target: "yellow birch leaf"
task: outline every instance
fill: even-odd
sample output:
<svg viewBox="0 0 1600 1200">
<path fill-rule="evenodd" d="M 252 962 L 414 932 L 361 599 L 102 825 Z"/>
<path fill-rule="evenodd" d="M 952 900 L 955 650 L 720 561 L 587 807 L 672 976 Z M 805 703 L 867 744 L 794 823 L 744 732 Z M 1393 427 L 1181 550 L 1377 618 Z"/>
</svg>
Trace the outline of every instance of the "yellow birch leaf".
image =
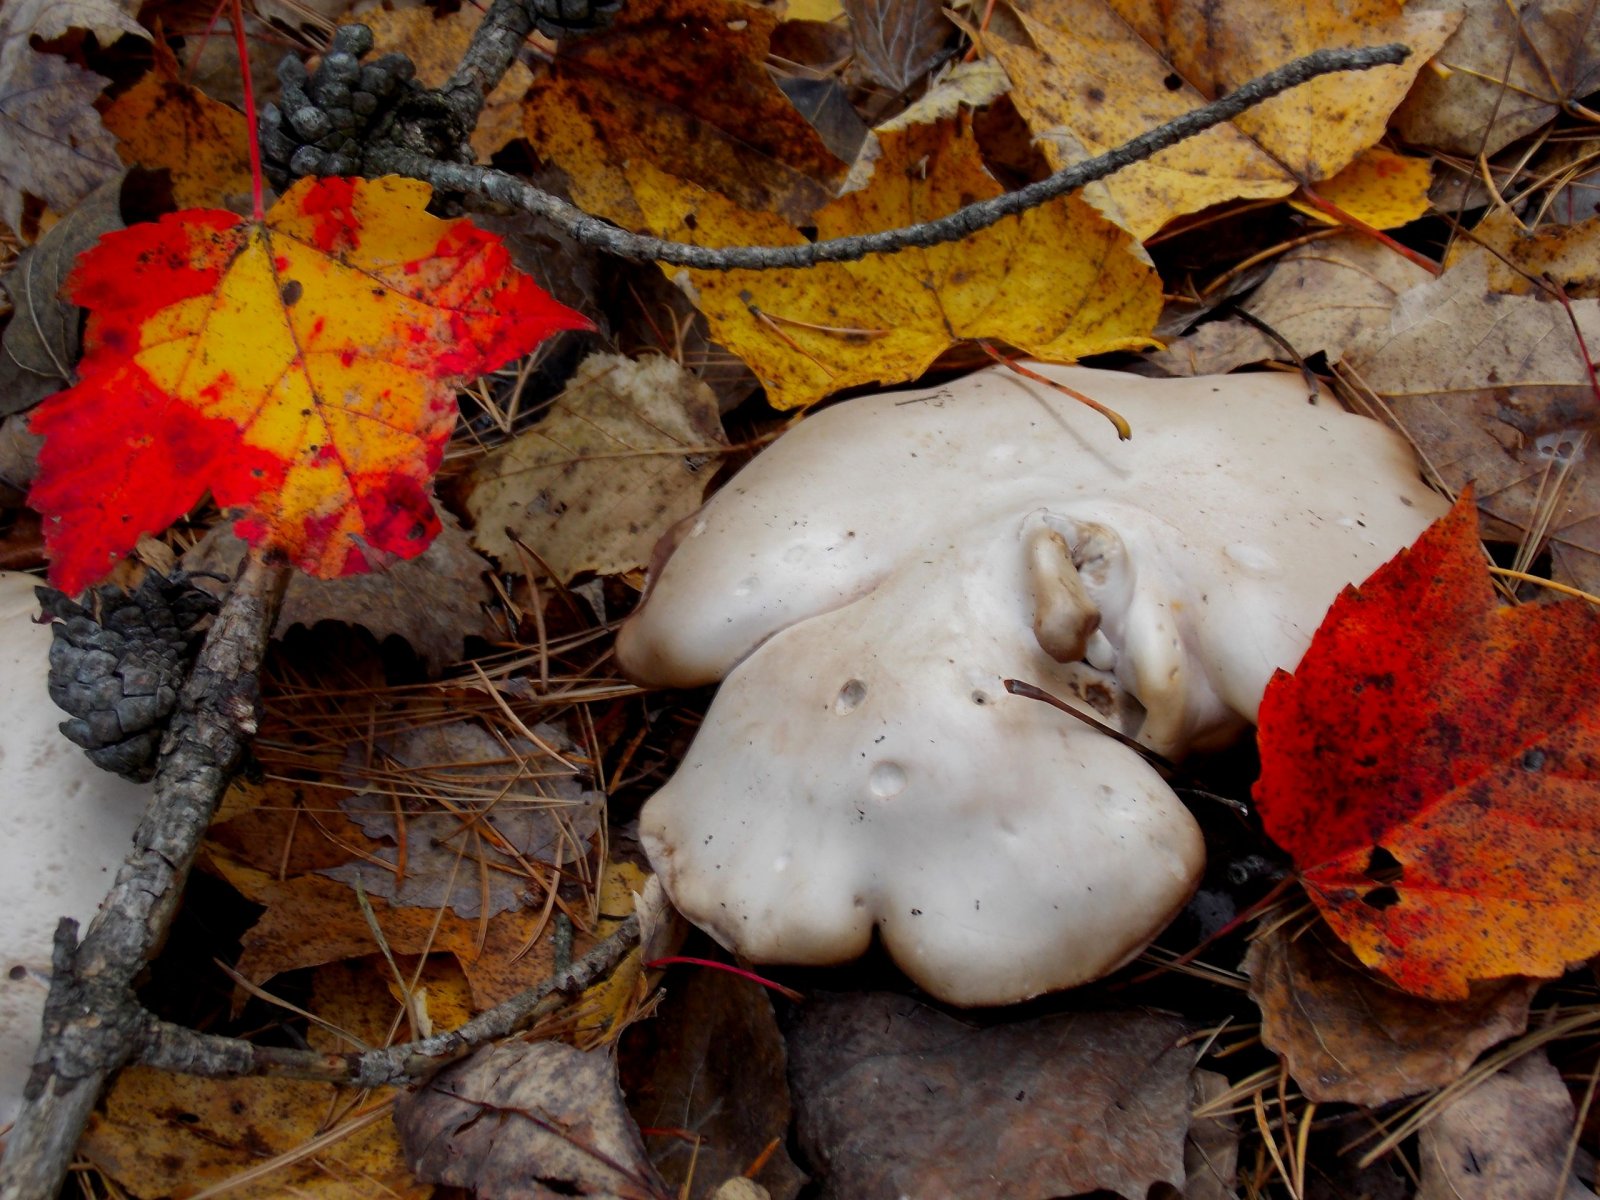
<svg viewBox="0 0 1600 1200">
<path fill-rule="evenodd" d="M 154 41 L 154 67 L 105 111 L 101 123 L 119 140 L 118 154 L 126 164 L 168 170 L 177 207 L 219 207 L 231 196 L 249 195 L 251 187 L 247 121 L 242 113 L 212 99 L 180 78 L 176 59 L 163 41 Z"/>
<path fill-rule="evenodd" d="M 482 18 L 481 8 L 468 4 L 445 16 L 436 18 L 430 6 L 363 13 L 358 20 L 372 28 L 378 48 L 385 52 L 403 52 L 414 61 L 418 80 L 428 88 L 443 85 L 459 63 Z M 514 61 L 499 84 L 489 95 L 470 140 L 475 154 L 484 161 L 522 133 L 522 101 L 533 79 L 532 72 L 520 62 Z"/>
<path fill-rule="evenodd" d="M 1431 184 L 1431 163 L 1429 159 L 1400 155 L 1380 147 L 1371 147 L 1333 177 L 1316 185 L 1314 193 L 1343 212 L 1377 229 L 1397 228 L 1423 215 L 1429 208 L 1428 190 Z M 1290 200 L 1292 207 L 1327 225 L 1341 224 L 1337 217 L 1303 200 Z"/>
<path fill-rule="evenodd" d="M 965 339 L 990 339 L 1050 361 L 1070 361 L 1087 354 L 1147 347 L 1160 306 L 1159 282 L 1153 268 L 1130 236 L 1076 197 L 1067 196 L 955 243 L 795 271 L 668 272 L 686 281 L 716 340 L 738 355 L 765 382 L 770 402 L 781 408 L 802 407 L 849 386 L 914 380 L 947 348 Z M 826 205 L 815 217 L 819 238 L 829 238 L 897 227 L 938 217 L 1002 191 L 984 169 L 974 137 L 951 121 L 884 134 L 881 158 L 867 187 Z M 801 236 L 777 217 L 742 210 L 726 199 L 640 163 L 630 165 L 630 180 L 652 226 L 660 235 L 707 244 L 799 244 Z"/>
<path fill-rule="evenodd" d="M 1042 19 L 1018 12 L 1031 46 L 986 33 L 981 42 L 1010 76 L 1012 101 L 1035 137 L 1052 169 L 1059 170 L 1103 153 L 1206 102 L 1206 98 L 1178 77 L 1102 0 L 1059 0 L 1033 9 Z M 1297 184 L 1283 167 L 1231 125 L 1221 125 L 1129 167 L 1085 191 L 1103 212 L 1143 240 L 1175 216 L 1234 199 L 1286 196 Z"/>
</svg>

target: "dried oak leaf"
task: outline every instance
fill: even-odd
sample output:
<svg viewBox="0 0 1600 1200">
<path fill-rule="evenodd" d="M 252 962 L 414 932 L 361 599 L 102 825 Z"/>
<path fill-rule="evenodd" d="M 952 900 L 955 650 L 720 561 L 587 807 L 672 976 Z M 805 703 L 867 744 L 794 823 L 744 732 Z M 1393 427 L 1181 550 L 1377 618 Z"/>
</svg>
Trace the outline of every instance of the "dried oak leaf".
<svg viewBox="0 0 1600 1200">
<path fill-rule="evenodd" d="M 1047 361 L 1069 361 L 1085 355 L 1146 346 L 1160 309 L 1160 280 L 1135 241 L 1078 197 L 1062 197 L 954 243 L 800 270 L 673 273 L 708 319 L 712 336 L 752 367 L 776 407 L 799 407 L 851 386 L 916 379 L 947 348 L 963 339 L 996 339 Z M 821 239 L 882 230 L 939 217 L 1002 190 L 984 167 L 975 137 L 951 120 L 881 134 L 882 155 L 867 186 L 831 202 L 813 218 Z M 726 199 L 639 163 L 629 169 L 656 233 L 702 244 L 798 244 L 802 236 L 777 217 L 742 210 Z"/>
<path fill-rule="evenodd" d="M 775 84 L 765 64 L 777 18 L 772 11 L 733 0 L 642 0 L 625 5 L 609 29 L 563 43 L 543 74 L 535 77 L 527 99 L 525 133 L 538 153 L 568 173 L 575 202 L 585 210 L 634 229 L 644 222 L 625 169 L 630 161 L 645 159 L 663 170 L 719 190 L 746 208 L 783 214 L 798 223 L 825 201 L 846 168 Z"/>
<path fill-rule="evenodd" d="M 447 15 L 437 17 L 430 7 L 403 8 L 396 11 L 364 11 L 358 19 L 372 30 L 378 47 L 384 52 L 406 53 L 416 67 L 416 78 L 426 87 L 439 87 L 454 73 L 483 17 L 480 9 L 468 4 Z M 488 96 L 471 138 L 472 151 L 484 162 L 509 142 L 522 135 L 523 116 L 522 103 L 533 77 L 530 69 L 520 61 L 514 61 L 496 87 Z"/>
<path fill-rule="evenodd" d="M 567 1196 L 609 1197 L 618 1200 L 669 1200 L 673 1195 L 650 1165 L 638 1130 L 626 1110 L 609 1050 L 581 1051 L 560 1042 L 517 1042 L 485 1047 L 397 1101 L 395 1119 L 412 1171 L 422 1180 L 467 1188 L 483 1200 L 544 1200 Z"/>
<path fill-rule="evenodd" d="M 61 214 L 121 170 L 114 139 L 105 129 L 93 104 L 108 80 L 57 55 L 35 51 L 30 40 L 51 41 L 74 29 L 88 30 L 106 45 L 127 33 L 149 37 L 136 21 L 112 0 L 11 0 L 0 8 L 0 221 L 19 232 L 25 195 L 35 195 Z"/>
<path fill-rule="evenodd" d="M 1262 1011 L 1261 1040 L 1281 1057 L 1306 1097 L 1317 1102 L 1341 1102 L 1373 1107 L 1448 1084 L 1460 1077 L 1483 1050 L 1526 1029 L 1529 1005 L 1540 981 L 1523 979 L 1474 984 L 1466 1001 L 1444 1002 L 1411 996 L 1360 967 L 1319 924 L 1296 937 L 1282 925 L 1252 942 L 1242 967 L 1250 979 L 1250 994 Z"/>
<path fill-rule="evenodd" d="M 324 620 L 366 627 L 379 641 L 394 635 L 407 641 L 429 672 L 436 674 L 462 657 L 465 637 L 493 638 L 498 630 L 484 606 L 493 596 L 483 577 L 493 566 L 473 549 L 455 517 L 439 509 L 440 533 L 422 554 L 377 573 L 322 580 L 296 573 L 290 580 L 272 636 L 280 638 L 296 625 L 309 628 Z M 186 571 L 207 571 L 230 577 L 236 573 L 247 547 L 225 527 L 215 527 L 182 558 Z"/>
<path fill-rule="evenodd" d="M 71 383 L 79 356 L 81 308 L 61 295 L 62 286 L 80 254 L 91 248 L 104 234 L 123 226 L 120 202 L 126 172 L 118 171 L 52 226 L 36 244 L 24 250 L 0 281 L 13 305 L 13 315 L 0 338 L 0 416 L 23 412 Z"/>
<path fill-rule="evenodd" d="M 219 205 L 231 197 L 249 195 L 251 185 L 247 121 L 240 111 L 212 99 L 181 77 L 179 65 L 165 41 L 154 42 L 154 67 L 130 89 L 118 97 L 103 114 L 104 126 L 119 139 L 118 152 L 124 162 L 170 173 L 173 201 L 180 207 Z"/>
<path fill-rule="evenodd" d="M 659 537 L 698 507 L 726 443 L 714 394 L 704 382 L 672 360 L 660 356 L 634 360 L 611 354 L 595 354 L 582 361 L 568 386 L 539 423 L 478 464 L 467 506 L 475 525 L 473 542 L 508 570 L 546 569 L 564 583 L 584 570 L 613 575 L 646 564 Z M 536 558 L 518 552 L 518 543 L 531 548 Z"/>
<path fill-rule="evenodd" d="M 1289 195 L 1298 186 L 1331 177 L 1382 136 L 1388 116 L 1432 52 L 1442 44 L 1457 20 L 1447 13 L 1402 11 L 1400 0 L 1362 0 L 1354 4 L 1291 6 L 1272 0 L 1178 0 L 1157 6 L 1136 0 L 1033 0 L 1018 12 L 1019 30 L 1010 37 L 1000 25 L 981 39 L 1013 79 L 1012 99 L 1056 170 L 1096 155 L 1227 92 L 1297 56 L 1328 46 L 1371 46 L 1400 40 L 1414 50 L 1406 64 L 1320 78 L 1257 107 L 1236 119 L 1117 173 L 1096 190 L 1105 211 L 1138 236 L 1146 237 L 1173 217 L 1232 199 Z"/>
<path fill-rule="evenodd" d="M 1387 326 L 1398 295 L 1433 278 L 1421 267 L 1363 234 L 1345 232 L 1296 247 L 1280 259 L 1268 276 L 1239 307 L 1276 332 L 1304 360 L 1322 351 L 1335 361 L 1367 331 Z M 1288 352 L 1259 328 L 1239 317 L 1209 321 L 1145 359 L 1172 375 L 1224 374 L 1246 364 L 1270 360 L 1291 361 Z"/>
<path fill-rule="evenodd" d="M 1487 219 L 1474 233 L 1494 249 L 1469 244 L 1441 276 L 1399 296 L 1388 323 L 1365 334 L 1345 353 L 1343 365 L 1358 383 L 1383 401 L 1445 486 L 1456 490 L 1471 481 L 1485 513 L 1522 532 L 1535 545 L 1548 540 L 1556 578 L 1591 592 L 1600 591 L 1600 459 L 1593 440 L 1600 409 L 1582 345 L 1600 348 L 1600 300 L 1576 298 L 1569 309 L 1506 267 L 1506 260 L 1551 268 L 1560 262 L 1587 279 L 1581 260 L 1534 248 L 1550 239 L 1569 248 L 1574 236 L 1566 229 L 1522 235 L 1509 216 Z M 1582 225 L 1577 236 L 1593 238 L 1600 225 L 1600 218 Z"/>
<path fill-rule="evenodd" d="M 513 270 L 503 245 L 466 221 L 443 221 L 426 214 L 427 185 L 397 178 L 370 180 L 302 179 L 258 222 L 220 211 L 190 210 L 114 233 L 81 259 L 68 284 L 72 298 L 90 310 L 80 382 L 34 410 L 31 427 L 46 438 L 29 503 L 46 516 L 54 584 L 72 594 L 103 576 L 143 533 L 160 531 L 194 505 L 206 490 L 237 516 L 235 531 L 260 551 L 321 577 L 360 573 L 423 552 L 439 529 L 428 488 L 455 420 L 454 391 L 459 383 L 528 350 L 554 330 L 588 324 Z"/>
<path fill-rule="evenodd" d="M 1416 996 L 1466 999 L 1473 981 L 1521 975 L 1551 978 L 1600 950 L 1600 612 L 1579 601 L 1501 608 L 1485 570 L 1470 490 L 1414 544 L 1336 600 L 1293 676 L 1279 671 L 1264 694 L 1257 728 L 1263 767 L 1254 791 L 1265 831 L 1294 858 L 1308 892 L 1333 930 L 1361 960 Z"/>
<path fill-rule="evenodd" d="M 1410 9 L 1448 9 L 1464 13 L 1460 26 L 1437 54 L 1438 69 L 1421 72 L 1411 93 L 1395 114 L 1395 125 L 1406 141 L 1472 157 L 1495 154 L 1509 143 L 1541 127 L 1566 106 L 1581 101 L 1600 87 L 1600 15 L 1587 0 L 1539 0 L 1510 6 L 1501 0 L 1422 0 Z"/>
<path fill-rule="evenodd" d="M 1189 1086 L 1197 1047 L 1182 1044 L 1185 1026 L 1176 1019 L 1143 1012 L 1081 1012 L 978 1029 L 901 995 L 867 994 L 812 997 L 790 1037 L 791 1077 L 800 1143 L 823 1179 L 822 1197 L 856 1200 L 891 1200 L 903 1196 L 980 1196 L 1001 1200 L 1041 1200 L 1103 1189 L 1141 1200 L 1158 1181 L 1181 1187 L 1185 1179 L 1184 1144 L 1189 1125 Z"/>
</svg>

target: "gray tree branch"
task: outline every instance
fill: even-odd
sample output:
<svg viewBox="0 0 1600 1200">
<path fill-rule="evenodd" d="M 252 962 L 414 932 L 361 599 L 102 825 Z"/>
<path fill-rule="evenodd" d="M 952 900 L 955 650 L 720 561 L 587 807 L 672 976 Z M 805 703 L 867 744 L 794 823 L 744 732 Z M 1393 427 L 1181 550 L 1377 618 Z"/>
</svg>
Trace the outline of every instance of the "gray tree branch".
<svg viewBox="0 0 1600 1200">
<path fill-rule="evenodd" d="M 163 744 L 150 804 L 134 838 L 134 847 L 80 944 L 74 922 L 65 921 L 57 932 L 43 1034 L 21 1112 L 0 1160 L 0 1200 L 48 1200 L 58 1192 L 77 1142 L 107 1079 L 136 1053 L 146 1017 L 133 992 L 133 981 L 165 936 L 196 852 L 220 797 L 255 732 L 259 669 L 288 577 L 288 569 L 247 562 L 206 637 Z"/>
<path fill-rule="evenodd" d="M 1243 85 L 1234 92 L 1138 136 L 1112 150 L 1009 193 L 967 206 L 937 220 L 891 230 L 784 247 L 706 247 L 632 233 L 585 213 L 566 202 L 505 173 L 487 167 L 439 161 L 395 146 L 376 146 L 364 164 L 371 174 L 393 173 L 424 180 L 439 190 L 463 192 L 549 220 L 577 241 L 625 259 L 711 270 L 800 268 L 955 241 L 1097 181 L 1235 117 L 1278 94 L 1328 73 L 1400 64 L 1411 54 L 1409 48 L 1398 43 L 1369 48 L 1314 51 Z"/>
</svg>

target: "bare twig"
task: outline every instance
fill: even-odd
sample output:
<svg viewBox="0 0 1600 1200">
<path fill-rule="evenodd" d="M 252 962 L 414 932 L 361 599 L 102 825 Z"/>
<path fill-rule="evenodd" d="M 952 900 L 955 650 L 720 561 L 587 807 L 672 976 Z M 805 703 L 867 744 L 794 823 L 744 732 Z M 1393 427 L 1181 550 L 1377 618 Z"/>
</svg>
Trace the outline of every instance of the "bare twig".
<svg viewBox="0 0 1600 1200">
<path fill-rule="evenodd" d="M 579 242 L 629 260 L 650 261 L 707 270 L 804 268 L 827 262 L 855 261 L 867 256 L 955 241 L 1099 180 L 1237 116 L 1276 95 L 1327 73 L 1401 64 L 1411 53 L 1404 45 L 1390 44 L 1376 47 L 1312 52 L 1245 84 L 1227 96 L 1140 135 L 1115 149 L 1012 192 L 967 206 L 937 220 L 885 231 L 783 247 L 707 247 L 631 233 L 587 214 L 568 203 L 503 172 L 486 167 L 444 162 L 391 145 L 375 149 L 365 164 L 373 173 L 395 173 L 426 181 L 439 190 L 468 193 L 548 220 Z"/>
<path fill-rule="evenodd" d="M 47 1200 L 57 1194 L 79 1137 L 107 1079 L 135 1053 L 147 1018 L 132 992 L 132 982 L 161 941 L 178 904 L 187 874 L 215 807 L 255 730 L 258 670 L 288 577 L 288 569 L 248 562 L 219 612 L 184 689 L 162 749 L 150 805 L 134 837 L 134 847 L 80 945 L 75 922 L 64 921 L 57 933 L 41 1043 L 21 1113 L 0 1161 L 0 1200 Z"/>
<path fill-rule="evenodd" d="M 400 1084 L 420 1079 L 477 1048 L 521 1029 L 556 1009 L 609 974 L 639 940 L 638 916 L 629 916 L 611 934 L 563 972 L 485 1012 L 455 1030 L 377 1050 L 343 1054 L 254 1045 L 237 1039 L 204 1034 L 150 1018 L 137 1056 L 140 1063 L 166 1070 L 211 1077 L 265 1075 L 334 1082 L 365 1088 Z"/>
</svg>

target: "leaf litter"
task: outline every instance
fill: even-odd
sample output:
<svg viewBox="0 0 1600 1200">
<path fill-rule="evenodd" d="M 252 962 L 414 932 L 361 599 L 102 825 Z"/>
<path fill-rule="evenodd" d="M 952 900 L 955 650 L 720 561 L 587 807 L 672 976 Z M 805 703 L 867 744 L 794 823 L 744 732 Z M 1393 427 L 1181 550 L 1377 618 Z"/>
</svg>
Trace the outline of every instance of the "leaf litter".
<svg viewBox="0 0 1600 1200">
<path fill-rule="evenodd" d="M 1252 75 L 1269 47 L 1406 38 L 1422 50 L 1403 68 L 1311 87 L 1123 176 L 1006 237 L 806 275 L 728 278 L 672 271 L 684 291 L 651 340 L 695 367 L 648 401 L 677 405 L 689 424 L 643 455 L 625 423 L 570 463 L 535 458 L 528 475 L 564 473 L 555 520 L 508 520 L 539 497 L 491 464 L 568 426 L 609 422 L 604 400 L 567 398 L 548 412 L 529 359 L 476 383 L 479 419 L 445 458 L 445 504 L 472 515 L 481 557 L 443 509 L 441 538 L 392 572 L 297 586 L 283 621 L 255 781 L 237 784 L 212 831 L 205 868 L 263 907 L 244 923 L 229 990 L 249 1021 L 324 1045 L 374 1045 L 456 1026 L 584 953 L 652 890 L 614 818 L 672 768 L 699 715 L 695 698 L 639 697 L 607 664 L 605 616 L 626 610 L 655 531 L 689 510 L 725 456 L 688 450 L 722 442 L 717 410 L 694 385 L 709 365 L 681 328 L 696 303 L 778 403 L 802 407 L 851 387 L 961 362 L 973 338 L 1063 357 L 1148 344 L 1162 292 L 1208 302 L 1250 278 L 1248 261 L 1275 262 L 1264 283 L 1220 307 L 1153 363 L 1177 372 L 1304 360 L 1337 363 L 1352 399 L 1404 427 L 1448 487 L 1475 477 L 1487 532 L 1520 539 L 1513 566 L 1593 590 L 1587 462 L 1594 395 L 1558 284 L 1586 340 L 1596 288 L 1592 228 L 1547 224 L 1575 214 L 1596 148 L 1574 116 L 1550 139 L 1498 144 L 1511 126 L 1499 120 L 1484 143 L 1484 105 L 1528 126 L 1582 99 L 1591 32 L 1560 2 L 1527 5 L 1513 26 L 1476 3 L 1434 67 L 1424 61 L 1455 18 L 1432 5 L 1362 4 L 1327 24 L 1248 1 L 1201 7 L 1059 2 L 955 9 L 988 53 L 956 67 L 964 42 L 933 5 L 812 4 L 805 15 L 837 24 L 815 44 L 857 46 L 857 61 L 773 62 L 767 50 L 793 44 L 778 13 L 706 0 L 642 0 L 598 38 L 529 45 L 530 104 L 507 91 L 478 133 L 480 155 L 503 149 L 518 129 L 565 172 L 580 203 L 621 223 L 718 241 L 792 242 L 931 216 L 1138 130 Z M 1167 972 L 1151 983 L 1117 983 L 1018 1014 L 950 1018 L 874 992 L 787 1006 L 723 975 L 660 976 L 637 949 L 609 982 L 545 1014 L 533 1034 L 569 1065 L 531 1072 L 557 1150 L 530 1156 L 527 1142 L 469 1146 L 447 1169 L 484 1194 L 514 1194 L 532 1163 L 561 1187 L 606 1187 L 605 1165 L 559 1166 L 573 1130 L 600 1113 L 626 1135 L 610 1054 L 654 1107 L 633 1106 L 650 1138 L 614 1144 L 637 1186 L 658 1188 L 647 1160 L 694 1196 L 795 1183 L 776 1138 L 789 1122 L 782 1056 L 793 1055 L 798 1150 L 821 1195 L 873 1195 L 873 1171 L 923 1170 L 935 1191 L 1034 1137 L 1027 1170 L 1060 1172 L 1036 1194 L 1099 1186 L 1142 1197 L 1152 1179 L 1190 1196 L 1331 1194 L 1371 1184 L 1374 1158 L 1405 1142 L 1424 1194 L 1494 1195 L 1499 1176 L 1448 1174 L 1450 1162 L 1506 1163 L 1554 1184 L 1572 1153 L 1573 1094 L 1542 1065 L 1545 1046 L 1581 1077 L 1600 995 L 1579 975 L 1539 992 L 1535 1032 L 1514 1040 L 1537 983 L 1511 974 L 1468 983 L 1464 1002 L 1408 998 L 1288 902 L 1263 914 L 1247 980 L 1231 970 L 1245 947 L 1223 940 L 1186 962 L 1184 926 L 1144 961 Z M 138 1196 L 234 1179 L 240 1195 L 414 1193 L 383 1096 L 361 1101 L 323 1085 L 182 1080 L 133 1070 L 111 1095 L 95 1161 Z M 167 65 L 102 106 L 128 160 L 168 169 L 183 190 L 235 187 L 238 119 Z M 1500 213 L 1464 222 L 1438 280 L 1363 233 L 1317 231 L 1326 210 L 1273 202 L 1307 182 L 1345 211 L 1438 255 L 1444 236 L 1409 220 L 1429 166 L 1469 171 Z M 38 4 L 9 5 L 36 36 L 0 42 L 3 65 L 55 79 L 56 122 L 102 147 L 89 64 L 55 34 L 128 20 L 103 0 L 74 0 L 38 24 Z M 829 1072 L 895 1026 L 913 1029 L 913 1052 L 884 1048 L 917 1106 L 887 1115 Z M 879 125 L 844 196 L 845 160 L 790 104 L 807 72 L 816 90 Z M 1064 1111 L 997 1091 L 1067 1024 L 1088 1031 L 1086 1057 L 1044 1056 Z M 212 111 L 218 124 L 141 140 L 139 97 L 159 83 L 178 111 Z M 1355 855 L 1363 895 L 1410 904 L 1416 866 Z M 1425 132 L 1412 121 L 1438 84 L 1478 90 L 1452 134 Z M 523 1129 L 524 1110 L 474 1079 L 478 1124 Z M 33 231 L 45 180 L 4 178 L 0 198 Z M 1527 1088 L 1504 1117 L 1448 1120 L 1506 1080 Z M 471 21 L 427 8 L 379 16 L 425 38 Z M 1408 86 L 1406 155 L 1372 145 Z M 345 16 L 337 3 L 279 15 L 299 38 Z M 771 435 L 783 418 L 728 414 L 738 450 Z M 613 319 L 615 278 L 604 268 L 585 276 L 599 325 Z M 1124 1051 L 1164 1039 L 1172 1061 L 1148 1078 Z M 166 539 L 186 551 L 214 518 L 205 505 Z M 1098 1089 L 1134 1088 L 1146 1108 L 1093 1108 Z M 1076 1164 L 1059 1146 L 1066 1129 L 1108 1153 Z M 1395 924 L 1394 905 L 1365 905 L 1356 924 Z M 1179 1019 L 1128 1008 L 1129 1002 L 1194 1008 Z M 718 107 L 702 80 L 715 76 L 740 103 Z M 552 799 L 585 818 L 553 832 Z M 874 965 L 826 982 L 882 980 Z M 653 1080 L 635 1081 L 650 1034 Z M 1221 889 L 1246 908 L 1257 884 Z M 231 84 L 210 74 L 201 83 L 223 101 Z M 1463 56 L 1476 37 L 1494 70 Z M 693 52 L 669 30 L 700 28 Z M 488 479 L 508 489 L 486 508 Z"/>
</svg>

